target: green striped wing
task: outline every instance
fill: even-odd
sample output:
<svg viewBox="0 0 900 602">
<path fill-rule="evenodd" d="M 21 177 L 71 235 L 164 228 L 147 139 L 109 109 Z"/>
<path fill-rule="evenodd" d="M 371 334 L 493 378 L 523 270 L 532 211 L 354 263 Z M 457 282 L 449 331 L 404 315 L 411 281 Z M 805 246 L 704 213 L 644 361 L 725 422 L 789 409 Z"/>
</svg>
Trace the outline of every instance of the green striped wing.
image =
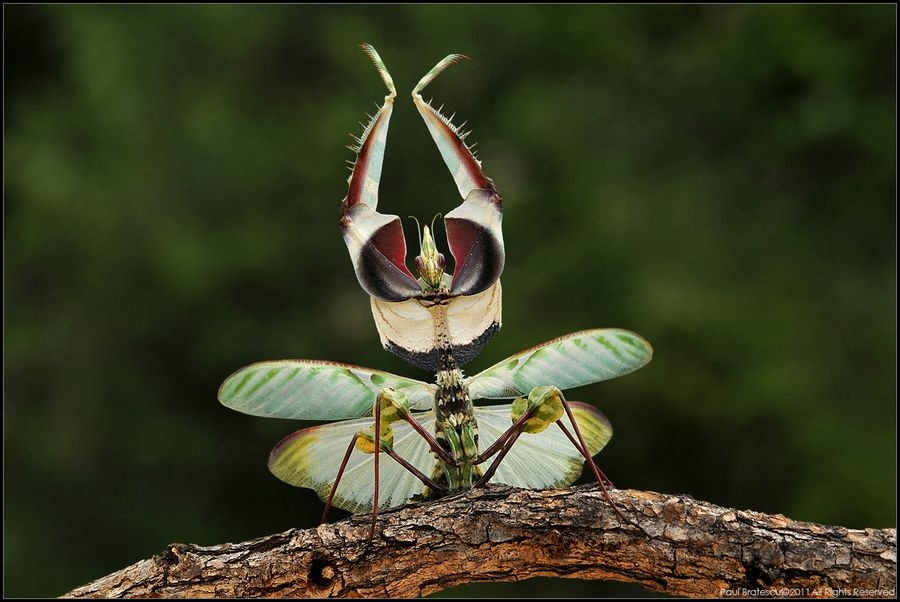
<svg viewBox="0 0 900 602">
<path fill-rule="evenodd" d="M 218 398 L 222 405 L 241 412 L 257 416 L 306 420 L 335 420 L 371 415 L 376 396 L 382 388 L 393 388 L 406 394 L 413 411 L 433 408 L 435 385 L 383 372 L 341 363 L 310 360 L 281 360 L 255 363 L 239 370 L 227 378 L 219 389 Z"/>
<path fill-rule="evenodd" d="M 563 390 L 614 378 L 630 373 L 648 363 L 652 356 L 652 349 L 649 343 L 638 334 L 622 329 L 596 329 L 582 331 L 560 337 L 519 353 L 468 379 L 471 399 L 486 398 L 502 399 L 528 395 L 533 387 L 543 385 L 554 385 Z"/>
</svg>

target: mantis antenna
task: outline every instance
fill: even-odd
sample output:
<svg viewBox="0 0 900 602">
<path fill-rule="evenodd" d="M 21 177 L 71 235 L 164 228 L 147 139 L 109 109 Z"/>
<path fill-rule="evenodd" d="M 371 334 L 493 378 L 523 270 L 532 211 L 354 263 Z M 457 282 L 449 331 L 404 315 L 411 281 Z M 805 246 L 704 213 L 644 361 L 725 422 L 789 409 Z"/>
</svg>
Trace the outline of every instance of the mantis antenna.
<svg viewBox="0 0 900 602">
<path fill-rule="evenodd" d="M 418 239 L 420 250 L 422 246 L 422 233 L 421 226 L 418 220 L 415 216 L 410 215 L 407 219 L 412 219 L 416 222 L 417 228 Z M 433 224 L 432 227 L 433 229 Z"/>
</svg>

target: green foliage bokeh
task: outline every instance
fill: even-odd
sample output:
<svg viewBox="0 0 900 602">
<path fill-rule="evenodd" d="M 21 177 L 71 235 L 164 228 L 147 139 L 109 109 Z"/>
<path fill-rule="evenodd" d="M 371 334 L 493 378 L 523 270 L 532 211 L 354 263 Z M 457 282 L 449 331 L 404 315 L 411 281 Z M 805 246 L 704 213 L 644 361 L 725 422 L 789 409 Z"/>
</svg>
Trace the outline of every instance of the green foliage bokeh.
<svg viewBox="0 0 900 602">
<path fill-rule="evenodd" d="M 257 360 L 303 357 L 345 361 L 428 379 L 382 349 L 337 227 L 339 201 L 345 195 L 349 137 L 385 91 L 357 43 L 370 42 L 380 51 L 404 99 L 415 81 L 440 58 L 455 51 L 472 57 L 431 84 L 428 92 L 471 126 L 485 169 L 505 197 L 504 327 L 470 368 L 475 371 L 528 346 L 574 330 L 607 326 L 629 327 L 652 341 L 654 362 L 632 376 L 576 391 L 574 397 L 598 404 L 617 431 L 599 463 L 619 486 L 687 494 L 717 503 L 853 527 L 895 526 L 896 480 L 896 74 L 894 6 L 477 6 L 5 5 L 4 358 L 4 594 L 52 597 L 181 541 L 213 545 L 316 524 L 322 506 L 313 493 L 284 486 L 266 471 L 267 452 L 297 423 L 253 418 L 226 410 L 216 402 L 216 388 L 231 371 Z M 459 203 L 455 188 L 411 102 L 399 102 L 392 121 L 380 198 L 382 211 L 427 220 Z M 640 593 L 608 584 L 543 582 L 526 593 L 565 595 Z"/>
</svg>

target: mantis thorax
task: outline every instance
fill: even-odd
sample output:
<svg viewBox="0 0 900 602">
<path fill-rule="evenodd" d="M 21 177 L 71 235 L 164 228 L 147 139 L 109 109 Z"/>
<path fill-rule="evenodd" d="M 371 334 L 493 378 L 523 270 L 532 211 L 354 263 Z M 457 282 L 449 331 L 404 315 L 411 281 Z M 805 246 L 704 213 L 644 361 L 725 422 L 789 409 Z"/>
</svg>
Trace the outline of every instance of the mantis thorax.
<svg viewBox="0 0 900 602">
<path fill-rule="evenodd" d="M 481 471 L 473 462 L 478 455 L 478 430 L 472 402 L 461 371 L 455 365 L 452 355 L 448 354 L 443 357 L 442 368 L 437 374 L 437 390 L 435 394 L 436 428 L 435 439 L 454 459 L 455 465 L 439 461 L 434 472 L 435 480 L 445 485 L 449 491 L 454 491 L 471 488 L 475 480 L 481 475 Z"/>
</svg>

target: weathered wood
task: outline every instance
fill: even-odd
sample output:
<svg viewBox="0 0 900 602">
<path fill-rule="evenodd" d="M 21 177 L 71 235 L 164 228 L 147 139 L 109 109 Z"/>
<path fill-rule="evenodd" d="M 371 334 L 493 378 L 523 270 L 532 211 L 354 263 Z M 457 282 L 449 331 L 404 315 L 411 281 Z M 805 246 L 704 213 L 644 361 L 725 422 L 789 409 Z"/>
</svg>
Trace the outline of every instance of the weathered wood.
<svg viewBox="0 0 900 602">
<path fill-rule="evenodd" d="M 612 497 L 625 515 L 638 521 L 650 537 L 619 519 L 594 485 L 564 490 L 533 491 L 494 486 L 434 502 L 403 507 L 380 515 L 376 538 L 367 546 L 369 522 L 365 515 L 307 530 L 292 530 L 241 543 L 205 547 L 173 543 L 163 553 L 69 592 L 66 597 L 401 597 L 426 595 L 457 584 L 484 581 L 513 581 L 542 576 L 638 582 L 650 590 L 681 596 L 729 597 L 816 596 L 895 597 L 896 580 L 896 529 L 852 529 L 794 521 L 783 516 L 724 508 L 690 498 L 631 490 L 611 490 Z"/>
</svg>

